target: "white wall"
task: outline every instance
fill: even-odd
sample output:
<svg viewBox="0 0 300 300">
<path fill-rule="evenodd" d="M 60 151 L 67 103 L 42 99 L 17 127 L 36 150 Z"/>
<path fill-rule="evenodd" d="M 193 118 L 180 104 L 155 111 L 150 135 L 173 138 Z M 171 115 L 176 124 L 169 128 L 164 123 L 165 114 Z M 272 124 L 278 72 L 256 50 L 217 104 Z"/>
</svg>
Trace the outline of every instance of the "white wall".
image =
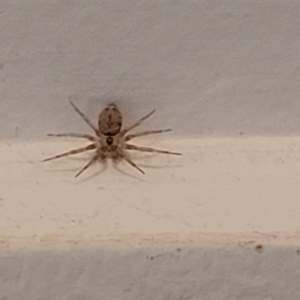
<svg viewBox="0 0 300 300">
<path fill-rule="evenodd" d="M 0 94 L 0 138 L 42 139 L 47 132 L 78 129 L 85 130 L 85 126 L 78 118 L 68 103 L 68 98 L 73 100 L 94 120 L 107 101 L 116 101 L 122 109 L 125 120 L 135 119 L 154 108 L 158 109 L 155 124 L 174 128 L 174 135 L 236 136 L 241 133 L 255 135 L 283 135 L 299 133 L 300 90 L 299 53 L 300 46 L 299 1 L 250 1 L 246 0 L 220 1 L 64 1 L 1 1 Z"/>
</svg>

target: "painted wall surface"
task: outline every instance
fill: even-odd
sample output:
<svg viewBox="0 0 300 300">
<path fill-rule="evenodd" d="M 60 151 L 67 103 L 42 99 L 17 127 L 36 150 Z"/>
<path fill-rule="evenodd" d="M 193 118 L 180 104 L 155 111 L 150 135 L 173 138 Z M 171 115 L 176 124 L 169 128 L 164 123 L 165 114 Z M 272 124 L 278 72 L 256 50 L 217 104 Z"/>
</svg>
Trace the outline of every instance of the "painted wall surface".
<svg viewBox="0 0 300 300">
<path fill-rule="evenodd" d="M 153 109 L 157 109 L 154 124 L 173 128 L 176 136 L 237 136 L 241 134 L 250 135 L 294 135 L 300 133 L 299 113 L 300 109 L 300 73 L 299 52 L 300 46 L 299 1 L 250 1 L 246 0 L 216 1 L 116 1 L 73 1 L 5 0 L 0 2 L 0 139 L 44 139 L 45 133 L 66 130 L 86 130 L 85 126 L 77 117 L 67 101 L 72 100 L 94 120 L 105 105 L 112 101 L 118 103 L 128 123 Z"/>
<path fill-rule="evenodd" d="M 197 1 L 77 0 L 0 0 L 0 299 L 18 300 L 25 299 L 89 299 L 196 299 L 254 299 L 299 299 L 300 241 L 299 237 L 300 219 L 300 118 L 300 1 L 262 0 Z M 77 132 L 92 133 L 70 105 L 70 99 L 96 123 L 99 112 L 110 102 L 116 102 L 123 113 L 124 123 L 128 125 L 156 108 L 156 114 L 141 126 L 140 130 L 172 128 L 173 132 L 136 139 L 137 144 L 181 152 L 182 156 L 154 155 L 131 151 L 131 159 L 147 173 L 141 174 L 125 162 L 103 164 L 98 161 L 79 178 L 73 176 L 90 160 L 89 153 L 43 163 L 42 159 L 70 149 L 87 145 L 85 141 L 46 137 L 47 133 Z"/>
</svg>

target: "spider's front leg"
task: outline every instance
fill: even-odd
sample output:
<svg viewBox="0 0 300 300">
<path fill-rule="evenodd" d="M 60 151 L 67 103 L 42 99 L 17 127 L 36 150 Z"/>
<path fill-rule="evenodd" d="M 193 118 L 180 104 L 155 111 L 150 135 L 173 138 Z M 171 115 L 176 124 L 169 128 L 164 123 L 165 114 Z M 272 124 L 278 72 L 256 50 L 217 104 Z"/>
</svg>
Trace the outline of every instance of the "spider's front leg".
<svg viewBox="0 0 300 300">
<path fill-rule="evenodd" d="M 157 130 L 145 131 L 134 134 L 131 134 L 124 137 L 124 140 L 125 142 L 137 137 L 145 136 L 146 135 L 162 133 L 171 131 L 171 129 L 166 129 L 162 130 Z"/>
<path fill-rule="evenodd" d="M 134 124 L 127 128 L 121 131 L 121 136 L 123 136 L 129 131 L 140 125 L 143 121 L 150 117 L 155 111 L 154 109 L 153 111 L 152 111 L 143 117 Z"/>
<path fill-rule="evenodd" d="M 82 118 L 94 131 L 97 136 L 100 136 L 100 132 L 99 131 L 93 124 L 85 114 L 79 110 L 75 104 L 71 101 L 70 102 L 70 103 L 74 109 Z"/>
<path fill-rule="evenodd" d="M 87 134 L 71 133 L 64 133 L 60 134 L 47 134 L 47 136 L 64 137 L 68 137 L 83 138 L 87 139 L 91 141 L 97 141 L 97 138 L 96 138 L 92 136 Z"/>
</svg>

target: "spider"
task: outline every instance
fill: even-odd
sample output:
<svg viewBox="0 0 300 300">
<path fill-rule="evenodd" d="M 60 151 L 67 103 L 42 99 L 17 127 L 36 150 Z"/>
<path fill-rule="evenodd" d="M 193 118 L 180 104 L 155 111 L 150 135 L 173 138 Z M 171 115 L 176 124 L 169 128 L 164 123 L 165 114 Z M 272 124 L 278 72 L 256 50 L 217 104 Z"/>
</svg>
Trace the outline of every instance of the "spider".
<svg viewBox="0 0 300 300">
<path fill-rule="evenodd" d="M 58 155 L 44 159 L 43 161 L 48 161 L 59 158 L 80 153 L 91 150 L 96 150 L 89 162 L 75 175 L 76 178 L 95 162 L 100 159 L 103 160 L 109 157 L 113 159 L 123 159 L 143 174 L 146 173 L 134 163 L 126 154 L 125 150 L 134 150 L 146 152 L 153 152 L 165 154 L 180 155 L 182 153 L 173 152 L 138 146 L 127 143 L 129 141 L 137 137 L 143 136 L 151 134 L 156 134 L 171 131 L 171 129 L 157 130 L 144 131 L 134 134 L 126 134 L 131 130 L 138 126 L 155 112 L 155 109 L 143 117 L 134 124 L 125 129 L 121 130 L 122 126 L 122 115 L 116 104 L 112 103 L 107 106 L 100 114 L 98 120 L 98 128 L 94 126 L 92 122 L 76 107 L 74 103 L 70 101 L 70 103 L 75 110 L 92 129 L 95 133 L 95 136 L 87 134 L 72 133 L 52 134 L 48 134 L 48 136 L 84 138 L 92 142 L 92 143 L 84 147 L 74 149 Z"/>
</svg>

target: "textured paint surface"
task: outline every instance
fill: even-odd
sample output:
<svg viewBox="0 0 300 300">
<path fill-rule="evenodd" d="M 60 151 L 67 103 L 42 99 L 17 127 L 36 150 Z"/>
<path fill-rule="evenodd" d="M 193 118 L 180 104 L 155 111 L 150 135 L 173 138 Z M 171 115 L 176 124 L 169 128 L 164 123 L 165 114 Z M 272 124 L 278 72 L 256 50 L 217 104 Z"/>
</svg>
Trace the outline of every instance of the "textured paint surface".
<svg viewBox="0 0 300 300">
<path fill-rule="evenodd" d="M 4 29 L 1 34 L 0 61 L 0 138 L 43 139 L 46 133 L 85 129 L 85 125 L 81 123 L 68 104 L 68 100 L 73 100 L 96 122 L 99 113 L 109 102 L 116 102 L 124 114 L 124 122 L 134 121 L 151 110 L 157 109 L 155 120 L 160 127 L 173 128 L 175 135 L 236 136 L 241 132 L 245 134 L 299 134 L 300 88 L 300 70 L 299 51 L 300 45 L 299 2 L 232 0 L 234 1 L 156 1 L 152 3 L 137 1 L 50 1 L 18 0 L 12 2 L 7 0 L 0 3 L 0 27 Z"/>
<path fill-rule="evenodd" d="M 299 243 L 300 215 L 299 186 L 300 154 L 300 120 L 299 1 L 253 1 L 243 0 L 221 1 L 137 1 L 75 1 L 1 0 L 0 5 L 0 288 L 0 299 L 18 300 L 135 299 L 207 300 L 236 299 L 243 300 L 300 299 L 300 248 Z M 76 157 L 43 164 L 41 160 L 67 148 L 82 145 L 82 141 L 68 141 L 46 138 L 46 134 L 72 131 L 86 133 L 88 129 L 70 107 L 68 100 L 73 100 L 96 124 L 99 112 L 109 103 L 115 102 L 122 111 L 125 126 L 131 124 L 155 108 L 157 112 L 143 128 L 173 128 L 171 135 L 143 139 L 140 143 L 182 152 L 181 158 L 133 153 L 133 158 L 146 172 L 145 177 L 122 163 L 113 168 L 109 162 L 103 172 L 99 163 L 78 180 L 73 177 L 86 162 L 87 157 Z M 273 135 L 273 138 L 247 137 Z"/>
<path fill-rule="evenodd" d="M 0 149 L 0 180 L 1 184 L 0 197 L 0 235 L 17 236 L 41 236 L 45 235 L 88 236 L 135 233 L 140 234 L 181 233 L 187 234 L 195 232 L 228 233 L 246 233 L 257 232 L 266 233 L 285 232 L 294 233 L 300 230 L 300 187 L 299 183 L 300 157 L 300 138 L 241 138 L 186 140 L 152 140 L 152 146 L 176 150 L 183 153 L 181 157 L 133 152 L 130 157 L 145 170 L 146 174 L 141 174 L 123 161 L 115 165 L 110 161 L 105 164 L 97 163 L 89 168 L 82 177 L 75 179 L 75 174 L 89 159 L 89 154 L 42 163 L 43 158 L 53 154 L 82 144 L 82 140 L 75 142 L 58 142 L 55 137 L 46 143 L 14 143 L 9 145 L 2 143 Z M 144 138 L 143 143 L 149 143 L 148 138 Z"/>
<path fill-rule="evenodd" d="M 154 240 L 150 237 L 134 236 L 128 239 L 124 236 L 109 242 L 101 240 L 93 244 L 89 241 L 66 244 L 43 246 L 20 247 L 0 250 L 0 298 L 17 300 L 30 299 L 34 300 L 47 299 L 71 300 L 76 299 L 102 300 L 121 299 L 141 299 L 145 300 L 160 299 L 171 299 L 176 300 L 189 299 L 196 300 L 201 299 L 212 300 L 235 299 L 243 300 L 270 299 L 279 300 L 284 299 L 299 300 L 300 270 L 300 244 L 291 239 L 251 235 L 247 238 L 237 235 L 232 237 L 201 235 L 196 238 L 183 239 L 163 235 L 160 239 Z"/>
</svg>

